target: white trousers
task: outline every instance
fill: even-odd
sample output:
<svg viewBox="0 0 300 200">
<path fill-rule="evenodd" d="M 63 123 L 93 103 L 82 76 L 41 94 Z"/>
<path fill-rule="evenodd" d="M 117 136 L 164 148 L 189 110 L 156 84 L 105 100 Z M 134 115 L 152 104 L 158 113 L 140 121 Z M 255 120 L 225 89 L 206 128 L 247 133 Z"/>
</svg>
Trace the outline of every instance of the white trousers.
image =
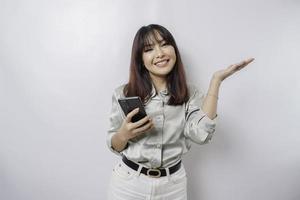
<svg viewBox="0 0 300 200">
<path fill-rule="evenodd" d="M 167 176 L 162 177 L 158 178 L 152 178 L 140 173 L 141 166 L 138 171 L 133 170 L 121 161 L 120 161 L 113 169 L 108 192 L 108 200 L 187 200 L 187 182 L 186 173 L 183 165 L 181 162 L 181 168 L 177 171 L 171 175 L 167 169 Z"/>
</svg>

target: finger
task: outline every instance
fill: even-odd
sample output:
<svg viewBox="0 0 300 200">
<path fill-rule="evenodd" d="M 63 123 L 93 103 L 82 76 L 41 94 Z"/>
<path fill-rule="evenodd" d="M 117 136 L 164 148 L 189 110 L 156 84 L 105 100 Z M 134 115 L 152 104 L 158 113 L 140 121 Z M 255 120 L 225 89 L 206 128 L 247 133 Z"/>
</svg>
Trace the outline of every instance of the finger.
<svg viewBox="0 0 300 200">
<path fill-rule="evenodd" d="M 229 67 L 228 70 L 229 73 L 237 71 L 241 66 L 242 68 L 242 65 L 239 65 L 242 63 L 237 63 L 239 64 L 234 64 Z"/>
<path fill-rule="evenodd" d="M 126 120 L 128 123 L 131 122 L 132 117 L 138 113 L 139 112 L 139 108 L 137 108 L 133 110 L 127 114 L 126 119 Z"/>
<path fill-rule="evenodd" d="M 134 123 L 133 122 L 133 127 L 139 127 L 146 123 L 146 122 L 150 120 L 151 121 L 149 116 L 147 116 L 138 121 Z"/>
<path fill-rule="evenodd" d="M 153 124 L 154 123 L 150 122 L 146 124 L 145 125 L 134 130 L 133 129 L 133 134 L 136 135 L 142 134 L 142 133 L 146 132 L 146 131 L 151 129 L 152 127 L 153 129 Z"/>
<path fill-rule="evenodd" d="M 237 66 L 237 70 L 239 70 L 243 68 L 253 61 L 255 59 L 253 58 L 249 58 L 249 59 L 242 61 L 238 67 Z"/>
<path fill-rule="evenodd" d="M 250 58 L 245 61 L 248 63 L 252 63 L 250 62 L 254 61 L 254 58 Z"/>
<path fill-rule="evenodd" d="M 133 133 L 136 135 L 140 135 L 150 130 L 151 128 L 152 130 L 153 124 L 151 123 L 149 123 L 139 128 L 134 130 Z"/>
<path fill-rule="evenodd" d="M 229 76 L 233 74 L 244 67 L 245 65 L 234 64 L 230 66 L 227 70 L 227 75 Z"/>
<path fill-rule="evenodd" d="M 246 60 L 244 60 L 236 64 L 238 66 L 244 65 L 246 62 Z"/>
<path fill-rule="evenodd" d="M 248 64 L 244 63 L 240 65 L 237 65 L 235 68 L 236 72 L 237 71 L 242 69 L 243 68 Z"/>
<path fill-rule="evenodd" d="M 247 60 L 245 60 L 241 62 L 236 64 L 233 66 L 234 70 L 236 70 L 236 71 L 240 70 L 249 64 L 249 61 Z"/>
<path fill-rule="evenodd" d="M 247 59 L 239 63 L 239 65 L 247 65 L 253 61 L 254 59 L 255 58 L 251 58 Z"/>
</svg>

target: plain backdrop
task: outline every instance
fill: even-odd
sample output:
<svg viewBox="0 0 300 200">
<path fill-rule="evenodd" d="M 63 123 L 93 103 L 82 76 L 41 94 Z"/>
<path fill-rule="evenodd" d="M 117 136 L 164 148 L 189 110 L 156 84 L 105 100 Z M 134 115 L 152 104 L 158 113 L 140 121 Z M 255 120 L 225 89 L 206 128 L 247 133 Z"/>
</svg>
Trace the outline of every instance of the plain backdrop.
<svg viewBox="0 0 300 200">
<path fill-rule="evenodd" d="M 127 81 L 128 77 L 131 47 L 134 35 L 140 26 L 155 23 L 165 26 L 174 35 L 181 53 L 189 81 L 195 84 L 203 93 L 207 90 L 212 74 L 216 71 L 249 57 L 256 58 L 253 63 L 224 81 L 221 85 L 218 106 L 218 123 L 216 133 L 210 144 L 201 146 L 194 144 L 190 152 L 183 158 L 188 176 L 188 196 L 190 200 L 300 200 L 300 194 L 300 105 L 299 55 L 300 49 L 300 1 L 296 0 L 196 0 L 192 1 L 168 0 L 153 0 L 149 1 L 133 0 L 124 1 L 110 0 L 0 0 L 0 200 L 105 200 L 110 175 L 118 157 L 109 151 L 105 142 L 113 89 Z"/>
</svg>

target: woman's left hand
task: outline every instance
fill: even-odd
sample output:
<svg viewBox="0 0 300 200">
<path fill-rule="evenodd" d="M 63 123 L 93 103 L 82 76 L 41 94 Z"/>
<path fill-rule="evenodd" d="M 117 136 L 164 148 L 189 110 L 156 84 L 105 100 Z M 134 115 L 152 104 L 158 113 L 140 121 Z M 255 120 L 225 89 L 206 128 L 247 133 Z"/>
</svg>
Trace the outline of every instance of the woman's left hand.
<svg viewBox="0 0 300 200">
<path fill-rule="evenodd" d="M 213 78 L 221 82 L 228 77 L 236 72 L 240 70 L 246 66 L 254 60 L 254 58 L 250 58 L 241 62 L 234 64 L 231 65 L 225 69 L 221 70 L 218 71 L 213 74 Z"/>
</svg>

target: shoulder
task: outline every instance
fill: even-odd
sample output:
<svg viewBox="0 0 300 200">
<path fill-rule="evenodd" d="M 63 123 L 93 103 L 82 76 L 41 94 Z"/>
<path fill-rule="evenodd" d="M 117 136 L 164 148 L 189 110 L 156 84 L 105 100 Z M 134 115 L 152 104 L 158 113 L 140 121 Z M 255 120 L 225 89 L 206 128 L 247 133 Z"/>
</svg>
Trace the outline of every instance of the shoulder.
<svg viewBox="0 0 300 200">
<path fill-rule="evenodd" d="M 190 98 L 191 97 L 197 94 L 201 93 L 201 92 L 197 86 L 192 83 L 187 83 L 187 85 Z"/>
<path fill-rule="evenodd" d="M 123 84 L 121 85 L 120 85 L 115 88 L 113 93 L 116 97 L 117 98 L 121 98 L 125 97 L 124 92 L 123 93 L 124 88 L 126 85 L 127 84 Z"/>
<path fill-rule="evenodd" d="M 202 98 L 204 94 L 197 86 L 191 83 L 189 83 L 187 84 L 188 88 L 189 96 L 189 101 L 193 99 L 198 97 Z"/>
<path fill-rule="evenodd" d="M 192 95 L 196 90 L 197 92 L 197 87 L 192 83 L 187 83 L 188 90 L 190 95 Z"/>
</svg>

